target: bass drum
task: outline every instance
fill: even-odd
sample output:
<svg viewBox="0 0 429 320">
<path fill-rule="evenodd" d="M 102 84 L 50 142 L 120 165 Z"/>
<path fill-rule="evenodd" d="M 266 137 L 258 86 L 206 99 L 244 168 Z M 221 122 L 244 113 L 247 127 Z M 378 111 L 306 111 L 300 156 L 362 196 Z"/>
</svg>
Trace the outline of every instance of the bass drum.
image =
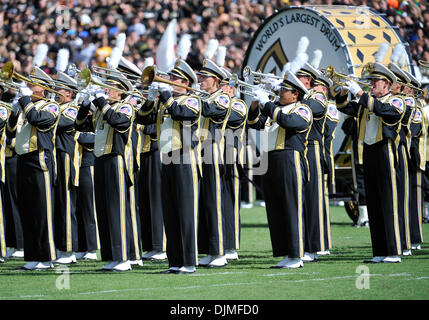
<svg viewBox="0 0 429 320">
<path fill-rule="evenodd" d="M 399 42 L 404 42 L 399 33 L 397 27 L 391 25 L 390 21 L 383 15 L 368 7 L 342 6 L 310 6 L 308 7 L 288 7 L 267 18 L 254 35 L 246 52 L 243 68 L 247 65 L 253 70 L 280 75 L 284 65 L 295 58 L 298 41 L 304 35 L 310 40 L 307 52 L 310 63 L 315 50 L 320 49 L 323 54 L 319 67 L 323 68 L 332 65 L 336 71 L 345 74 L 354 74 L 360 78 L 362 66 L 369 62 L 374 62 L 374 55 L 382 42 L 389 43 L 390 47 L 382 64 L 388 64 L 394 47 Z M 334 156 L 338 151 L 345 136 L 341 129 L 343 119 L 340 119 L 333 143 Z M 249 106 L 252 98 L 243 94 L 242 98 Z M 411 66 L 411 60 L 406 44 L 405 46 L 408 56 L 408 65 Z M 415 75 L 414 68 L 406 67 L 408 71 Z M 252 129 L 251 138 L 258 140 Z M 253 84 L 253 77 L 249 76 L 248 82 Z"/>
</svg>

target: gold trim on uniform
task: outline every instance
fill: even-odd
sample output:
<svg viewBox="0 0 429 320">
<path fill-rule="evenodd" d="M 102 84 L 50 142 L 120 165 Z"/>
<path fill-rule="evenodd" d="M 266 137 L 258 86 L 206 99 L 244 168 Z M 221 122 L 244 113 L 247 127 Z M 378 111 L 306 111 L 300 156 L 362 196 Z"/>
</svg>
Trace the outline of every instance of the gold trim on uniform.
<svg viewBox="0 0 429 320">
<path fill-rule="evenodd" d="M 126 210 L 125 203 L 126 191 L 125 186 L 124 167 L 122 155 L 118 155 L 117 158 L 118 164 L 119 180 L 120 192 L 119 197 L 120 195 L 120 218 L 121 224 L 120 228 L 121 232 L 122 257 L 123 261 L 128 260 L 127 255 L 126 222 Z"/>
<path fill-rule="evenodd" d="M 297 178 L 297 182 L 298 194 L 297 192 L 298 200 L 298 225 L 299 231 L 298 229 L 299 241 L 299 258 L 303 257 L 304 253 L 303 236 L 303 215 L 302 196 L 303 198 L 302 191 L 302 175 L 300 161 L 300 155 L 298 151 L 294 150 L 294 156 Z"/>
</svg>

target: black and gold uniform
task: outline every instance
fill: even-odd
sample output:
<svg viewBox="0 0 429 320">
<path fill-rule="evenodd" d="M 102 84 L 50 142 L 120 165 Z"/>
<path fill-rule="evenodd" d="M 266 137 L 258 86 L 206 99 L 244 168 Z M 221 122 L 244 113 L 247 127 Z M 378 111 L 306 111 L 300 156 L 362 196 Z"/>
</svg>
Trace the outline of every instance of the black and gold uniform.
<svg viewBox="0 0 429 320">
<path fill-rule="evenodd" d="M 313 91 L 305 96 L 302 103 L 307 105 L 312 111 L 313 121 L 308 137 L 308 141 L 306 157 L 307 157 L 309 169 L 309 181 L 305 185 L 305 199 L 304 212 L 306 232 L 305 251 L 313 254 L 321 251 L 325 251 L 329 249 L 328 242 L 329 237 L 327 234 L 329 229 L 326 209 L 324 181 L 325 163 L 323 138 L 328 100 L 326 95 L 322 92 Z"/>
<path fill-rule="evenodd" d="M 198 188 L 200 176 L 198 172 L 198 157 L 196 151 L 199 142 L 197 137 L 201 112 L 201 101 L 199 96 L 186 94 L 173 97 L 169 91 L 160 91 L 157 103 L 147 100 L 139 112 L 137 118 L 146 116 L 153 119 L 147 121 L 145 125 L 156 120 L 158 146 L 161 157 L 162 210 L 167 243 L 166 248 L 170 270 L 177 273 L 181 267 L 195 267 L 198 263 L 197 231 L 198 221 L 198 198 L 199 192 Z"/>
<path fill-rule="evenodd" d="M 98 227 L 94 189 L 94 164 L 95 160 L 94 149 L 95 136 L 93 132 L 79 132 L 77 141 L 79 145 L 80 160 L 79 179 L 79 184 L 77 192 L 76 209 L 76 215 L 78 227 L 78 252 L 90 252 L 100 249 L 100 242 L 98 232 Z"/>
<path fill-rule="evenodd" d="M 224 159 L 224 142 L 223 138 L 231 107 L 231 101 L 230 97 L 219 89 L 203 100 L 201 127 L 202 131 L 201 135 L 202 149 L 201 153 L 202 159 L 202 178 L 200 186 L 200 207 L 198 241 L 199 252 L 207 254 L 211 256 L 224 256 L 225 252 L 226 231 L 224 223 L 224 180 L 223 175 L 225 174 Z"/>
<path fill-rule="evenodd" d="M 409 228 L 406 231 L 407 248 L 412 248 L 422 243 L 423 241 L 422 224 L 424 212 L 424 206 L 423 177 L 426 166 L 426 145 L 428 125 L 428 119 L 423 110 L 424 102 L 416 98 L 416 104 L 414 113 L 413 113 L 410 125 L 411 138 L 410 155 L 410 161 L 408 169 L 409 179 L 409 220 L 405 221 Z"/>
<path fill-rule="evenodd" d="M 56 149 L 57 177 L 55 188 L 55 204 L 54 233 L 56 248 L 61 251 L 70 253 L 78 250 L 78 241 L 76 211 L 77 188 L 79 184 L 79 145 L 77 141 L 79 133 L 74 129 L 74 124 L 78 109 L 74 102 L 71 102 L 60 105 L 60 112 L 55 141 Z"/>
<path fill-rule="evenodd" d="M 373 253 L 374 259 L 371 262 L 385 262 L 384 258 L 388 256 L 397 256 L 401 254 L 401 241 L 398 208 L 398 202 L 396 162 L 396 150 L 395 146 L 399 138 L 399 127 L 405 108 L 402 97 L 388 93 L 378 98 L 367 93 L 363 93 L 358 100 L 350 101 L 350 96 L 343 96 L 337 97 L 337 107 L 339 111 L 357 118 L 359 128 L 358 141 L 358 154 L 359 162 L 363 164 L 366 196 Z M 380 261 L 374 258 L 380 257 Z"/>
<path fill-rule="evenodd" d="M 55 133 L 60 113 L 59 105 L 53 101 L 40 100 L 33 102 L 29 96 L 23 96 L 18 100 L 23 113 L 10 115 L 8 129 L 11 138 L 16 137 L 15 151 L 18 155 L 16 177 L 17 175 L 17 202 L 23 225 L 24 240 L 24 261 L 47 262 L 56 259 L 54 236 L 54 211 L 53 186 L 55 179 Z M 23 123 L 18 127 L 17 122 Z"/>
<path fill-rule="evenodd" d="M 2 102 L 0 104 L 0 180 L 1 184 L 0 189 L 0 258 L 6 256 L 6 246 L 7 248 L 6 239 L 5 212 L 4 207 L 5 200 L 4 194 L 5 196 L 4 188 L 6 173 L 5 163 L 6 145 L 6 126 L 7 122 L 10 112 L 10 106 Z"/>
<path fill-rule="evenodd" d="M 246 148 L 245 140 L 247 115 L 247 106 L 243 100 L 236 98 L 231 98 L 231 109 L 226 126 L 225 137 L 225 167 L 224 184 L 225 188 L 224 199 L 224 220 L 226 236 L 224 248 L 227 250 L 238 250 L 240 247 L 240 179 L 238 166 L 244 167 Z"/>
<path fill-rule="evenodd" d="M 88 115 L 91 103 L 84 101 L 80 107 L 76 120 L 76 128 L 80 131 L 95 131 L 94 152 L 95 157 L 94 170 L 94 180 L 95 198 L 97 218 L 101 248 L 101 255 L 102 261 L 124 262 L 129 260 L 131 235 L 130 188 L 132 181 L 131 175 L 133 174 L 129 167 L 129 158 L 132 154 L 131 129 L 134 110 L 131 104 L 122 101 L 111 104 L 102 96 L 91 101 L 97 109 L 94 114 Z"/>
<path fill-rule="evenodd" d="M 142 247 L 143 251 L 154 252 L 166 252 L 166 237 L 164 227 L 162 204 L 161 163 L 161 159 L 158 144 L 156 117 L 158 108 L 154 108 L 152 117 L 145 117 L 146 122 L 151 118 L 147 124 L 141 125 L 142 145 L 140 156 L 140 175 L 139 179 L 140 197 L 139 202 L 140 210 L 140 214 L 142 222 Z M 137 113 L 136 121 L 139 122 L 139 117 Z"/>
<path fill-rule="evenodd" d="M 298 261 L 298 267 L 302 267 L 301 259 L 304 254 L 305 231 L 303 210 L 304 206 L 304 185 L 308 179 L 308 171 L 305 158 L 305 152 L 307 144 L 307 138 L 312 122 L 312 112 L 308 106 L 300 103 L 299 98 L 296 102 L 286 105 L 281 105 L 268 102 L 259 109 L 249 110 L 248 127 L 260 130 L 263 129 L 268 140 L 266 153 L 261 161 L 268 161 L 268 170 L 262 177 L 262 186 L 265 197 L 267 216 L 273 253 L 274 257 L 281 256 Z M 295 78 L 295 85 L 292 89 L 298 89 L 299 80 Z M 287 78 L 288 82 L 294 76 L 290 74 Z"/>
</svg>

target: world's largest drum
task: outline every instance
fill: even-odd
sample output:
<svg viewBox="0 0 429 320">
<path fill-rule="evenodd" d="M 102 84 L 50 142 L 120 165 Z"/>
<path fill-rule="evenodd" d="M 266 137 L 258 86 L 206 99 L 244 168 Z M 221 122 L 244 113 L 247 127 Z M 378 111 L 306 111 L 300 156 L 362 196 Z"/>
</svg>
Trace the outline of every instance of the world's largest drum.
<svg viewBox="0 0 429 320">
<path fill-rule="evenodd" d="M 335 71 L 348 75 L 353 73 L 360 78 L 362 66 L 369 62 L 374 62 L 374 55 L 382 42 L 389 43 L 390 48 L 384 59 L 383 64 L 388 64 L 394 47 L 399 42 L 406 44 L 401 37 L 397 28 L 391 25 L 389 20 L 383 15 L 368 7 L 340 6 L 313 6 L 309 7 L 289 7 L 278 12 L 266 19 L 256 32 L 246 52 L 243 67 L 249 65 L 252 70 L 258 70 L 264 73 L 272 73 L 280 75 L 284 65 L 295 57 L 298 42 L 303 35 L 310 39 L 307 51 L 310 63 L 314 51 L 318 49 L 323 53 L 319 68 L 325 68 L 330 65 L 334 66 Z M 333 147 L 334 155 L 338 152 L 344 137 L 341 127 L 342 118 L 336 131 Z M 415 75 L 414 69 L 409 67 L 412 62 L 407 48 L 408 65 L 405 69 Z M 241 97 L 249 104 L 251 99 L 248 95 Z M 249 76 L 249 82 L 253 83 L 253 78 Z M 250 133 L 257 140 L 255 132 Z"/>
</svg>

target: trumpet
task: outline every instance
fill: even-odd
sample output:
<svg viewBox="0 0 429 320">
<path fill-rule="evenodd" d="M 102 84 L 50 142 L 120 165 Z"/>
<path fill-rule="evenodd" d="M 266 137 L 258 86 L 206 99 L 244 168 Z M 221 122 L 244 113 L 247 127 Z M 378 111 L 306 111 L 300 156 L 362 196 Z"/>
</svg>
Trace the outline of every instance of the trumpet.
<svg viewBox="0 0 429 320">
<path fill-rule="evenodd" d="M 368 87 L 369 84 L 367 82 L 361 81 L 358 80 L 353 77 L 349 76 L 336 72 L 333 66 L 331 65 L 324 69 L 321 69 L 322 73 L 328 78 L 330 78 L 333 82 L 338 84 L 339 83 L 349 80 L 357 82 L 359 84 L 364 87 Z"/>
<path fill-rule="evenodd" d="M 117 91 L 127 94 L 132 93 L 129 91 L 127 91 L 98 81 L 94 79 L 89 68 L 84 68 L 81 72 L 80 70 L 79 76 L 77 81 L 79 90 L 82 90 L 86 88 L 89 84 L 93 84 L 101 87 Z"/>
<path fill-rule="evenodd" d="M 262 88 L 257 85 L 253 85 L 248 83 L 244 81 L 239 80 L 237 75 L 233 74 L 230 78 L 230 82 L 229 85 L 232 86 L 237 86 L 240 90 L 241 86 L 244 90 L 241 89 L 240 92 L 246 95 L 254 97 L 253 90 L 256 89 L 260 89 L 267 93 L 270 98 L 271 101 L 274 101 L 279 97 L 273 92 Z M 252 91 L 246 90 L 245 89 L 246 87 Z"/>
<path fill-rule="evenodd" d="M 60 100 L 64 100 L 65 96 L 58 92 L 38 82 L 28 78 L 14 71 L 15 68 L 13 62 L 7 62 L 0 71 L 0 78 L 3 83 L 9 83 L 10 87 L 15 90 L 18 88 L 12 88 L 17 84 L 13 83 L 13 79 L 16 79 L 22 82 L 25 82 L 34 86 L 38 86 L 42 88 L 46 91 L 59 95 L 62 99 Z M 37 98 L 45 100 L 50 101 L 50 99 L 35 95 L 31 95 Z"/>
<path fill-rule="evenodd" d="M 255 79 L 255 81 L 259 83 L 270 83 L 270 81 L 268 80 L 262 80 L 265 78 L 270 78 L 273 80 L 279 80 L 284 79 L 280 76 L 277 76 L 273 74 L 253 71 L 249 65 L 248 65 L 246 66 L 245 66 L 242 73 L 243 73 L 243 78 L 246 79 L 250 76 L 252 75 L 253 76 L 258 79 Z"/>
</svg>

